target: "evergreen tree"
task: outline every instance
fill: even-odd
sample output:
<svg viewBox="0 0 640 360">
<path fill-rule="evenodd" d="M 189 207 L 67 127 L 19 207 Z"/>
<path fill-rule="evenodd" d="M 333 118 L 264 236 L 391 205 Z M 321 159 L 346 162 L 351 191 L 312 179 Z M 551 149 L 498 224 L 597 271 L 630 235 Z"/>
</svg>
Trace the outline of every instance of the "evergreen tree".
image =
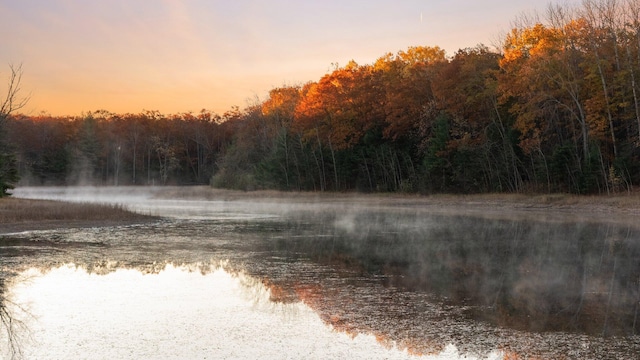
<svg viewBox="0 0 640 360">
<path fill-rule="evenodd" d="M 8 190 L 13 189 L 15 184 L 19 181 L 19 178 L 16 163 L 16 159 L 14 153 L 8 150 L 4 144 L 0 144 L 0 198 L 9 195 Z"/>
</svg>

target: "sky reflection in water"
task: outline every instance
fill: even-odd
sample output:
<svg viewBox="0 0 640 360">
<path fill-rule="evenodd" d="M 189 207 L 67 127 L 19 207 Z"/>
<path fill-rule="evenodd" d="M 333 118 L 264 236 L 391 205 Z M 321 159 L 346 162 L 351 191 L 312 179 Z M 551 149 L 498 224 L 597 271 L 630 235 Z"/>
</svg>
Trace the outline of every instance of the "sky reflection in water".
<svg viewBox="0 0 640 360">
<path fill-rule="evenodd" d="M 26 312 L 13 308 L 15 316 L 25 322 L 31 336 L 23 343 L 23 355 L 28 359 L 60 358 L 75 359 L 89 358 L 93 359 L 214 358 L 240 359 L 275 358 L 307 359 L 314 358 L 339 358 L 398 359 L 415 358 L 404 351 L 385 348 L 371 335 L 350 336 L 327 327 L 316 313 L 301 302 L 289 303 L 272 302 L 267 288 L 254 278 L 241 274 L 233 275 L 221 268 L 212 268 L 204 272 L 196 268 L 168 266 L 158 273 L 146 274 L 134 269 L 118 269 L 105 275 L 99 275 L 71 265 L 63 265 L 44 273 L 32 268 L 20 274 L 10 291 L 11 301 L 22 305 Z M 442 355 L 427 358 L 440 359 L 458 359 L 455 348 L 449 346 Z"/>
</svg>

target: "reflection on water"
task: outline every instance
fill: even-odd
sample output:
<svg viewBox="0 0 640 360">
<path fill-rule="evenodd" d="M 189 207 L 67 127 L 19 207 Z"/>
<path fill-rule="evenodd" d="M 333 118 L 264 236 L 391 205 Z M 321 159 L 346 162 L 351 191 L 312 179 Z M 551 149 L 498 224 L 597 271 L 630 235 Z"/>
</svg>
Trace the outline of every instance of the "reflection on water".
<svg viewBox="0 0 640 360">
<path fill-rule="evenodd" d="M 465 216 L 433 216 L 426 219 L 418 212 L 387 213 L 366 212 L 352 216 L 346 226 L 344 218 L 335 219 L 338 228 L 332 237 L 307 237 L 281 236 L 278 241 L 262 244 L 293 253 L 301 253 L 323 263 L 361 269 L 367 273 L 385 276 L 386 285 L 436 294 L 455 305 L 470 305 L 469 316 L 503 326 L 530 331 L 566 331 L 596 335 L 634 335 L 640 331 L 639 319 L 640 233 L 634 225 L 618 225 L 598 223 L 558 223 L 488 219 Z"/>
<path fill-rule="evenodd" d="M 98 358 L 110 359 L 193 358 L 255 359 L 262 358 L 365 358 L 404 359 L 410 356 L 404 352 L 385 348 L 378 344 L 373 336 L 360 335 L 353 338 L 343 333 L 331 331 L 312 310 L 300 303 L 274 303 L 269 300 L 269 290 L 253 278 L 240 274 L 232 275 L 221 268 L 199 269 L 169 266 L 157 273 L 147 274 L 131 269 L 118 269 L 105 275 L 90 274 L 84 269 L 66 265 L 42 273 L 33 269 L 21 273 L 12 289 L 11 296 L 15 303 L 23 304 L 29 315 L 22 318 L 31 333 L 31 339 L 23 345 L 23 356 L 30 359 L 61 358 L 69 359 Z"/>
<path fill-rule="evenodd" d="M 68 333 L 75 355 L 85 354 L 90 347 L 118 343 L 129 334 L 136 340 L 118 348 L 150 346 L 172 355 L 164 340 L 169 332 L 181 354 L 203 354 L 253 357 L 253 353 L 228 353 L 251 343 L 248 351 L 277 352 L 275 357 L 368 358 L 446 353 L 443 358 L 458 358 L 455 352 L 480 358 L 605 359 L 635 358 L 640 351 L 639 321 L 640 255 L 640 233 L 635 222 L 604 223 L 533 212 L 515 218 L 496 209 L 489 217 L 461 211 L 443 213 L 414 204 L 362 204 L 316 199 L 311 204 L 299 200 L 206 200 L 172 199 L 138 195 L 126 203 L 136 209 L 169 217 L 156 223 L 133 226 L 45 231 L 0 236 L 0 278 L 16 284 L 11 293 L 23 303 L 32 303 L 41 320 L 55 318 L 62 322 L 84 321 L 81 326 L 94 326 L 84 338 L 76 331 Z M 55 309 L 63 302 L 88 298 L 85 315 Z M 39 325 L 29 322 L 35 344 L 44 341 L 58 324 Z M 234 304 L 235 317 L 210 313 L 229 312 L 214 301 L 221 294 Z M 42 279 L 58 277 L 53 288 L 35 290 Z M 45 272 L 29 282 L 16 281 L 34 270 Z M 337 348 L 327 347 L 336 335 L 345 341 Z M 47 293 L 51 294 L 34 302 L 25 295 Z M 125 318 L 136 321 L 117 323 L 126 310 L 136 312 Z M 110 199 L 107 191 L 95 199 Z M 112 316 L 105 322 L 98 318 L 106 315 Z M 74 199 L 84 199 L 74 190 Z M 83 270 L 63 265 L 73 263 Z M 54 198 L 65 194 L 53 191 Z M 127 198 L 112 197 L 123 203 Z"/>
</svg>

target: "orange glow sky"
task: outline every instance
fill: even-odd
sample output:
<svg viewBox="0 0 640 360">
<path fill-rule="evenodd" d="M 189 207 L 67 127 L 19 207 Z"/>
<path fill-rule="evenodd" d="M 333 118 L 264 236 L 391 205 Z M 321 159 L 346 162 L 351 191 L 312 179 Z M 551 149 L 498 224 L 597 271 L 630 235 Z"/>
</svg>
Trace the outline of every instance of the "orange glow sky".
<svg viewBox="0 0 640 360">
<path fill-rule="evenodd" d="M 3 0 L 0 5 L 0 80 L 4 84 L 10 63 L 23 65 L 23 93 L 32 96 L 23 112 L 31 116 L 43 112 L 55 115 L 79 115 L 84 112 L 102 109 L 117 113 L 136 113 L 145 110 L 158 110 L 163 113 L 198 112 L 204 108 L 222 113 L 234 106 L 244 107 L 257 99 L 264 100 L 269 90 L 276 86 L 300 84 L 317 80 L 330 70 L 333 62 L 344 66 L 351 58 L 360 64 L 368 64 L 388 52 L 396 52 L 416 45 L 441 46 L 450 56 L 458 49 L 482 43 L 491 46 L 517 16 L 535 10 L 531 0 L 421 0 L 356 1 L 344 0 L 303 1 L 285 0 L 256 1 L 236 0 Z M 544 10 L 546 2 L 541 2 L 537 10 Z M 0 96 L 4 95 L 4 85 L 0 89 Z"/>
</svg>

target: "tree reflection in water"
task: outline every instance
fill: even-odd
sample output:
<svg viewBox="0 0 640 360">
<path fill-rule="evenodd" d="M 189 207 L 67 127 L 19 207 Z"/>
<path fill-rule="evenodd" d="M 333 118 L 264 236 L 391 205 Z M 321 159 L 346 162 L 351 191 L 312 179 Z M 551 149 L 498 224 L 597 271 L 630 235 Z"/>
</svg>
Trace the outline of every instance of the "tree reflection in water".
<svg viewBox="0 0 640 360">
<path fill-rule="evenodd" d="M 631 225 L 588 223 L 565 223 L 483 219 L 469 216 L 445 216 L 429 218 L 404 213 L 391 216 L 387 213 L 359 213 L 351 217 L 347 224 L 343 218 L 325 219 L 323 223 L 335 221 L 338 225 L 330 236 L 310 223 L 305 224 L 309 236 L 280 236 L 274 244 L 277 250 L 284 251 L 291 257 L 308 257 L 321 263 L 353 269 L 384 277 L 386 285 L 414 291 L 422 291 L 435 294 L 448 303 L 467 307 L 467 316 L 501 326 L 534 332 L 563 331 L 605 336 L 637 334 L 639 330 L 638 315 L 640 268 L 640 232 Z"/>
<path fill-rule="evenodd" d="M 375 337 L 368 334 L 348 334 L 334 331 L 325 325 L 314 311 L 300 302 L 285 304 L 273 302 L 269 297 L 269 291 L 258 279 L 223 269 L 226 265 L 200 264 L 176 267 L 169 265 L 158 271 L 146 272 L 140 270 L 115 267 L 104 273 L 93 273 L 71 263 L 43 271 L 30 269 L 20 273 L 11 289 L 15 301 L 28 302 L 38 320 L 30 321 L 36 341 L 29 343 L 24 352 L 26 358 L 98 358 L 109 359 L 132 358 L 218 358 L 231 359 L 280 358 L 340 359 L 344 358 L 408 360 L 414 358 L 402 349 L 380 346 Z M 456 357 L 435 357 L 434 359 L 451 359 Z M 21 281 L 27 276 L 28 282 Z"/>
<path fill-rule="evenodd" d="M 29 314 L 26 310 L 18 304 L 10 302 L 6 297 L 6 291 L 5 278 L 0 273 L 0 345 L 1 343 L 0 349 L 5 348 L 6 345 L 7 353 L 11 359 L 22 358 L 22 345 L 24 337 L 28 335 L 28 329 L 21 319 L 15 318 L 15 310 L 23 314 Z"/>
</svg>

